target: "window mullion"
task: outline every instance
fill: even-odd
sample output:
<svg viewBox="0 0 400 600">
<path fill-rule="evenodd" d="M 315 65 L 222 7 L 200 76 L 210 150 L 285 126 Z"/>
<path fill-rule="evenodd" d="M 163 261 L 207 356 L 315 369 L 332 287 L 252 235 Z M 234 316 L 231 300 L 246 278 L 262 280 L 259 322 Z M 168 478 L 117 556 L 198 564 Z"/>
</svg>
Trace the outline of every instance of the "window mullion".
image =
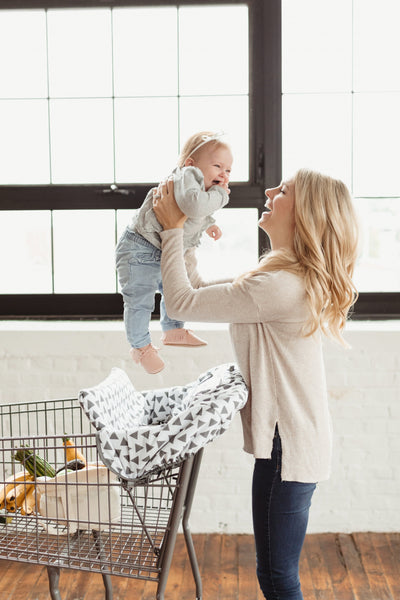
<svg viewBox="0 0 400 600">
<path fill-rule="evenodd" d="M 114 73 L 115 66 L 114 43 L 114 33 L 113 12 L 113 8 L 110 11 L 111 44 L 111 75 L 112 79 L 111 83 L 112 89 L 112 138 L 113 150 L 112 148 L 113 156 L 113 178 L 114 184 L 116 181 L 116 156 L 115 125 L 115 71 Z"/>
<path fill-rule="evenodd" d="M 51 184 L 53 179 L 52 174 L 52 154 L 51 150 L 52 146 L 51 137 L 51 121 L 50 98 L 50 85 L 49 62 L 49 47 L 48 24 L 48 11 L 46 8 L 45 12 L 46 34 L 46 67 L 47 89 L 47 107 L 48 129 L 48 146 L 49 168 L 49 179 Z"/>
<path fill-rule="evenodd" d="M 54 254 L 54 237 L 53 216 L 53 210 L 51 210 L 50 213 L 50 224 L 51 230 L 50 235 L 51 245 L 50 249 L 51 255 L 51 274 L 52 290 L 52 294 L 56 293 L 55 292 L 55 270 L 54 265 L 55 267 Z"/>
</svg>

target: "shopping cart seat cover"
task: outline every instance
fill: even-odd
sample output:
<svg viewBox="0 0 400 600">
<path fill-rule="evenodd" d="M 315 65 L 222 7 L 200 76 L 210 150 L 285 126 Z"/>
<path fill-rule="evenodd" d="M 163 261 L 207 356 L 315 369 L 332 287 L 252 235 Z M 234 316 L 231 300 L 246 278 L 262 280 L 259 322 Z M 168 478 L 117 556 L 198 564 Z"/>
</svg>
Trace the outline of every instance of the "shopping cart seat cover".
<svg viewBox="0 0 400 600">
<path fill-rule="evenodd" d="M 100 455 L 105 465 L 122 478 L 129 480 L 140 478 L 158 469 L 180 461 L 193 454 L 227 430 L 234 416 L 247 402 L 247 387 L 235 364 L 225 364 L 213 368 L 199 376 L 198 380 L 186 385 L 140 392 L 136 390 L 125 372 L 115 367 L 104 381 L 92 388 L 80 390 L 79 401 L 83 410 L 96 430 L 97 444 Z"/>
</svg>

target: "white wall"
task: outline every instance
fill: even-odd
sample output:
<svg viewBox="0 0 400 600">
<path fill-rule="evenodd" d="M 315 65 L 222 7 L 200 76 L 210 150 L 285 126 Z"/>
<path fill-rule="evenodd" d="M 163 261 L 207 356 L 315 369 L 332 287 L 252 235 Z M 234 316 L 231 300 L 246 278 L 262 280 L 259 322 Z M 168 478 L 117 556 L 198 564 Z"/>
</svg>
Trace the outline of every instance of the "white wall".
<svg viewBox="0 0 400 600">
<path fill-rule="evenodd" d="M 345 351 L 329 342 L 324 346 L 331 408 L 335 433 L 335 448 L 332 478 L 320 484 L 314 496 L 309 532 L 340 531 L 400 531 L 400 322 L 350 323 L 346 336 L 353 349 Z M 161 352 L 166 361 L 166 369 L 158 375 L 149 376 L 130 361 L 122 324 L 118 322 L 0 322 L 0 404 L 66 397 L 75 397 L 80 389 L 100 382 L 114 365 L 125 369 L 137 389 L 149 389 L 185 383 L 193 380 L 202 372 L 212 366 L 234 360 L 226 326 L 202 326 L 201 334 L 210 342 L 206 348 L 188 349 L 164 347 Z M 241 450 L 242 440 L 240 421 L 238 416 L 229 431 L 206 448 L 191 519 L 192 531 L 197 532 L 210 532 L 251 533 L 250 497 L 252 458 Z M 154 323 L 154 343 L 159 343 L 160 333 Z"/>
</svg>

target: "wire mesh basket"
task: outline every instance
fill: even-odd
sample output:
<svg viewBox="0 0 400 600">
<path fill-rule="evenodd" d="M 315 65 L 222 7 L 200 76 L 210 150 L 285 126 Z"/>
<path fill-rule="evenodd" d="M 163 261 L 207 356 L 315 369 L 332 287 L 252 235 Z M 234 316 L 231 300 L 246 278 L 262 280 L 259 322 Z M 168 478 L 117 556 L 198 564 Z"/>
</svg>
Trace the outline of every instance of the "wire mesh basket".
<svg viewBox="0 0 400 600">
<path fill-rule="evenodd" d="M 182 523 L 196 586 L 196 597 L 201 599 L 201 581 L 188 523 L 201 457 L 201 452 L 181 462 L 153 472 L 139 480 L 128 482 L 120 479 L 103 465 L 97 451 L 95 435 L 90 431 L 90 425 L 75 398 L 0 406 L 0 558 L 44 565 L 48 568 L 51 598 L 60 599 L 58 584 L 60 567 L 102 573 L 107 600 L 112 599 L 111 574 L 149 580 L 157 583 L 156 599 L 163 599 L 179 524 Z"/>
</svg>

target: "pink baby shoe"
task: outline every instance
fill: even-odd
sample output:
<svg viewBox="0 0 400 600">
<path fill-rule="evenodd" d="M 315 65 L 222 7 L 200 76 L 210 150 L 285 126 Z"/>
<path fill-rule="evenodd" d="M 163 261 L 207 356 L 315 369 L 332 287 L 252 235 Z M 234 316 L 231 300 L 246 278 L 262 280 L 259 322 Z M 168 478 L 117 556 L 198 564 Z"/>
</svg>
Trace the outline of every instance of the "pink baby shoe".
<svg viewBox="0 0 400 600">
<path fill-rule="evenodd" d="M 141 348 L 131 348 L 130 353 L 133 359 L 137 364 L 141 364 L 148 374 L 155 374 L 159 372 L 164 368 L 165 364 L 161 357 L 158 354 L 158 348 L 154 347 L 151 343 Z"/>
<path fill-rule="evenodd" d="M 164 332 L 161 339 L 165 345 L 170 345 L 191 347 L 207 345 L 207 342 L 197 336 L 190 330 L 180 328 L 178 329 L 171 329 Z"/>
</svg>

